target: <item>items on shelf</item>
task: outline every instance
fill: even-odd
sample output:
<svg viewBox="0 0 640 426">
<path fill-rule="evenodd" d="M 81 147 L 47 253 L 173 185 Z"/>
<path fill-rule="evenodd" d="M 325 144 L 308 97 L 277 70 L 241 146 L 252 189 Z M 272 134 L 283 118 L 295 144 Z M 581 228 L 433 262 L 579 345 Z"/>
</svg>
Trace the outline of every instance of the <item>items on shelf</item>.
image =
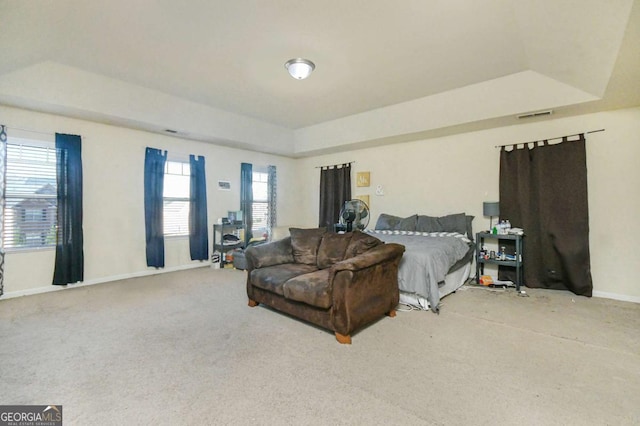
<svg viewBox="0 0 640 426">
<path fill-rule="evenodd" d="M 480 232 L 476 234 L 476 273 L 477 281 L 481 284 L 480 280 L 484 275 L 484 268 L 485 264 L 493 264 L 502 267 L 508 267 L 515 268 L 515 286 L 518 292 L 523 280 L 523 241 L 524 235 L 520 233 L 493 234 L 493 233 Z M 512 253 L 507 253 L 507 245 L 498 244 L 499 250 L 488 250 L 484 244 L 486 239 L 494 239 L 498 243 L 503 243 L 510 240 L 515 244 L 515 251 Z M 500 282 L 493 278 L 494 284 L 505 287 L 510 287 L 514 285 L 513 282 Z"/>
<path fill-rule="evenodd" d="M 504 235 L 508 233 L 508 231 L 511 227 L 509 220 L 502 219 L 499 223 L 498 223 L 494 226 L 491 232 L 494 235 Z"/>
<path fill-rule="evenodd" d="M 241 240 L 239 237 L 233 234 L 228 234 L 228 233 L 223 235 L 222 240 L 223 238 L 223 245 L 233 245 L 238 244 Z"/>
<path fill-rule="evenodd" d="M 245 229 L 243 224 L 214 224 L 213 229 L 213 248 L 214 254 L 211 259 L 212 267 L 217 269 L 222 268 L 233 268 L 235 263 L 234 258 L 236 254 L 241 252 L 245 245 L 244 236 L 245 238 Z"/>
<path fill-rule="evenodd" d="M 214 269 L 218 269 L 220 268 L 221 258 L 221 254 L 219 251 L 215 250 L 212 254 L 211 257 L 211 264 Z"/>
<path fill-rule="evenodd" d="M 489 275 L 482 275 L 478 281 L 479 284 L 490 287 L 498 288 L 515 287 L 515 285 L 512 281 L 508 280 L 498 280 Z"/>
<path fill-rule="evenodd" d="M 493 227 L 490 233 L 494 235 L 524 235 L 524 232 L 522 228 L 512 227 L 510 221 L 507 219 L 502 220 Z"/>
</svg>

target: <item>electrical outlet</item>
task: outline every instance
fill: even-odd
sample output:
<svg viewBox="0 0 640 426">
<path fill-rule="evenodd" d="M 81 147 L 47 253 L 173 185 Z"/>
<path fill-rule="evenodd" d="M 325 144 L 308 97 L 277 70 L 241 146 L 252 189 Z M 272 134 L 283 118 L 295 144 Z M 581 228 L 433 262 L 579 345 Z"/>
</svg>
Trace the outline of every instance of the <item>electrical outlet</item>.
<svg viewBox="0 0 640 426">
<path fill-rule="evenodd" d="M 382 185 L 377 185 L 375 190 L 375 194 L 378 196 L 383 196 L 384 194 L 384 190 Z"/>
</svg>

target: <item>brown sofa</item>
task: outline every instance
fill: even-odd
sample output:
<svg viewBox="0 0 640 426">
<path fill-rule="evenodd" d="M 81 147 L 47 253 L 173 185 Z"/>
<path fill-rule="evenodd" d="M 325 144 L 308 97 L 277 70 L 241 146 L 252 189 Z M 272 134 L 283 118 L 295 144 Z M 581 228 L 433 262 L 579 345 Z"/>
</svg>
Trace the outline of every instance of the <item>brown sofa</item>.
<svg viewBox="0 0 640 426">
<path fill-rule="evenodd" d="M 290 228 L 290 236 L 278 241 L 251 247 L 246 250 L 247 272 L 247 292 L 251 308 L 261 303 L 278 310 L 335 332 L 335 336 L 340 343 L 351 343 L 351 333 L 385 315 L 394 316 L 399 299 L 398 280 L 398 266 L 405 247 L 398 244 L 386 244 L 371 235 L 358 231 L 340 234 L 326 232 L 326 228 L 310 229 Z"/>
</svg>

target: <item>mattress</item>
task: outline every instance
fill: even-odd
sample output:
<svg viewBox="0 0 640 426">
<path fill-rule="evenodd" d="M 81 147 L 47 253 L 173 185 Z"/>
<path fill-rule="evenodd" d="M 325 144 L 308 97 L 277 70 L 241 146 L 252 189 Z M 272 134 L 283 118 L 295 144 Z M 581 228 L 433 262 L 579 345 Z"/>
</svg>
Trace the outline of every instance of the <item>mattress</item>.
<svg viewBox="0 0 640 426">
<path fill-rule="evenodd" d="M 445 276 L 445 280 L 439 284 L 439 299 L 441 300 L 446 296 L 458 290 L 466 282 L 470 275 L 471 269 L 471 263 L 466 263 L 463 267 L 459 268 Z M 402 291 L 400 291 L 400 303 L 408 306 L 413 309 L 424 310 L 429 310 L 431 307 L 426 297 L 413 293 Z"/>
<path fill-rule="evenodd" d="M 427 300 L 429 308 L 437 312 L 439 308 L 441 288 L 444 284 L 443 294 L 451 287 L 457 288 L 462 284 L 454 283 L 446 286 L 446 276 L 451 272 L 468 267 L 473 256 L 473 245 L 470 239 L 461 234 L 454 232 L 449 233 L 445 232 L 431 233 L 403 231 L 387 231 L 373 230 L 367 232 L 388 243 L 397 243 L 405 246 L 405 252 L 399 266 L 398 277 L 399 290 L 405 293 L 414 294 Z"/>
</svg>

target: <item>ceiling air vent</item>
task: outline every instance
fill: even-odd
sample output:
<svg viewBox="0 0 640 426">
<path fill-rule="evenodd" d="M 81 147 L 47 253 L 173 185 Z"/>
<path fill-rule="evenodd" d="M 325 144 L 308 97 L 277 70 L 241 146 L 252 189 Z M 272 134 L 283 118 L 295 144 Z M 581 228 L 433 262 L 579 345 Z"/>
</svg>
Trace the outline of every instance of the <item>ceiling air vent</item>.
<svg viewBox="0 0 640 426">
<path fill-rule="evenodd" d="M 540 111 L 519 115 L 516 117 L 519 119 L 524 119 L 537 117 L 546 116 L 552 115 L 553 111 L 554 110 L 546 110 L 544 111 Z"/>
</svg>

